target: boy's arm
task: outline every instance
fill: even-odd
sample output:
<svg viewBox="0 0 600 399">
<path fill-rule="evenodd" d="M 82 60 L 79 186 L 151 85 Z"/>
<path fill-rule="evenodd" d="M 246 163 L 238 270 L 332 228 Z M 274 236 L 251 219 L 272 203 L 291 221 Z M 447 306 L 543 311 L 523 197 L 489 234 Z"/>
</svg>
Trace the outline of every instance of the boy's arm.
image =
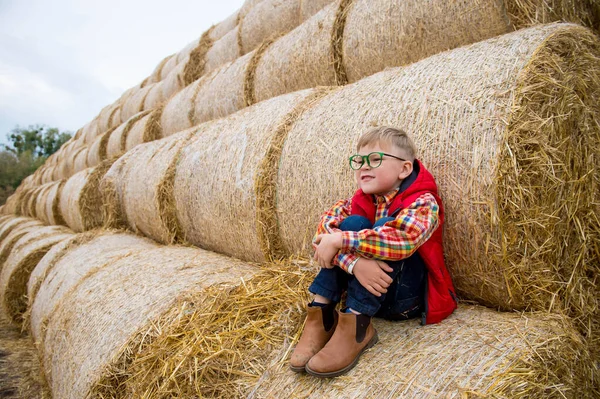
<svg viewBox="0 0 600 399">
<path fill-rule="evenodd" d="M 344 199 L 337 202 L 326 212 L 322 215 L 316 233 L 313 238 L 312 243 L 313 247 L 317 252 L 317 246 L 319 243 L 318 237 L 323 234 L 328 234 L 341 233 L 339 227 L 344 219 L 350 215 L 351 199 Z M 348 254 L 344 254 L 340 252 L 332 255 L 331 266 L 338 266 L 347 271 L 347 267 L 344 267 L 345 263 L 340 263 L 340 260 L 344 259 L 345 256 L 355 257 L 354 255 Z M 315 251 L 315 261 L 317 257 L 317 255 Z"/>
<path fill-rule="evenodd" d="M 418 198 L 409 206 L 401 210 L 393 221 L 387 222 L 382 226 L 371 229 L 366 229 L 359 232 L 342 232 L 342 247 L 340 252 L 349 256 L 362 257 L 370 259 L 387 260 L 400 260 L 411 256 L 423 243 L 429 239 L 439 224 L 439 206 L 432 194 L 426 193 Z M 355 258 L 341 260 L 348 266 L 357 259 Z"/>
</svg>

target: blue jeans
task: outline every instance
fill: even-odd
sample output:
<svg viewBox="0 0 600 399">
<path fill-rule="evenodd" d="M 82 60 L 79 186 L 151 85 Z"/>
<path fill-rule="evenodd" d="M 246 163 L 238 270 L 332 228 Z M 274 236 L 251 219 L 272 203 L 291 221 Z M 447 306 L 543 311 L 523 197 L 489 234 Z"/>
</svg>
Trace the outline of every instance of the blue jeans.
<svg viewBox="0 0 600 399">
<path fill-rule="evenodd" d="M 425 264 L 416 251 L 411 257 L 398 261 L 392 261 L 386 262 L 394 271 L 387 273 L 393 280 L 386 293 L 378 297 L 370 293 L 354 276 L 347 273 L 338 266 L 330 269 L 322 268 L 309 288 L 311 293 L 323 296 L 336 303 L 341 301 L 343 293 L 347 291 L 346 306 L 365 315 L 381 317 L 392 320 L 402 320 L 420 316 L 421 310 L 423 309 L 424 287 L 426 272 Z M 368 219 L 362 216 L 351 215 L 342 222 L 339 228 L 343 231 L 358 231 L 378 227 L 395 218 L 382 218 L 372 225 Z"/>
</svg>

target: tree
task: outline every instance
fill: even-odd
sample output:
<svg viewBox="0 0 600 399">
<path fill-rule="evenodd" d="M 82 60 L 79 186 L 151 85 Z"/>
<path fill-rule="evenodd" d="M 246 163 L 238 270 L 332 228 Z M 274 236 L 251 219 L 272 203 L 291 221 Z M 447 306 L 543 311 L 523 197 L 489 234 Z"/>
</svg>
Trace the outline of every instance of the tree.
<svg viewBox="0 0 600 399">
<path fill-rule="evenodd" d="M 16 189 L 24 178 L 34 173 L 37 168 L 43 164 L 48 157 L 59 149 L 61 145 L 71 138 L 71 132 L 61 132 L 56 128 L 48 127 L 44 125 L 31 125 L 26 129 L 15 127 L 7 136 L 12 145 L 4 145 L 4 150 L 0 151 L 0 205 L 4 204 L 6 200 Z"/>
</svg>

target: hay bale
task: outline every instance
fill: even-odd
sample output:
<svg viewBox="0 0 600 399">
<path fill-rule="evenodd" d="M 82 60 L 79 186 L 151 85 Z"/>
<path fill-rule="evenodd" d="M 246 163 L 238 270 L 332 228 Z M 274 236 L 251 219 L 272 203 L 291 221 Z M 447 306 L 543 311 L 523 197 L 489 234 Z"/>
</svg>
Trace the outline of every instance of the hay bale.
<svg viewBox="0 0 600 399">
<path fill-rule="evenodd" d="M 289 370 L 287 358 L 292 349 L 293 342 L 287 342 L 275 351 L 271 364 L 252 389 L 252 398 L 294 397 L 313 398 L 443 398 L 482 397 L 491 398 L 594 398 L 598 392 L 594 386 L 593 364 L 580 336 L 566 317 L 546 314 L 520 314 L 502 313 L 482 307 L 462 305 L 441 324 L 420 327 L 416 319 L 404 322 L 392 322 L 379 319 L 373 320 L 381 341 L 362 356 L 357 366 L 342 378 L 321 379 L 308 376 L 301 376 Z"/>
<path fill-rule="evenodd" d="M 35 212 L 36 218 L 40 220 L 45 224 L 51 224 L 48 219 L 46 212 L 46 206 L 50 190 L 55 183 L 47 183 L 42 185 L 35 202 Z"/>
<path fill-rule="evenodd" d="M 72 137 L 73 143 L 88 143 L 92 141 L 97 135 L 101 133 L 99 130 L 99 123 L 98 116 L 91 121 L 82 127 L 80 136 L 76 138 Z"/>
<path fill-rule="evenodd" d="M 102 110 L 98 116 L 98 130 L 96 136 L 103 133 L 117 125 L 120 124 L 120 110 L 122 105 L 120 101 L 118 100 L 112 104 L 106 107 Z M 87 143 L 90 144 L 89 140 Z"/>
<path fill-rule="evenodd" d="M 35 343 L 41 344 L 45 332 L 42 327 L 46 325 L 54 313 L 63 306 L 65 298 L 92 272 L 137 252 L 150 250 L 159 247 L 152 240 L 126 233 L 96 230 L 77 235 L 54 246 L 38 264 L 32 273 L 28 283 L 28 292 L 32 337 Z"/>
<path fill-rule="evenodd" d="M 287 253 L 311 254 L 311 241 L 320 215 L 338 199 L 350 196 L 355 189 L 353 175 L 347 165 L 347 156 L 354 152 L 358 137 L 373 125 L 388 125 L 402 127 L 414 137 L 421 158 L 435 177 L 445 205 L 446 222 L 444 227 L 446 260 L 460 295 L 499 308 L 563 311 L 577 319 L 589 338 L 598 339 L 598 333 L 591 334 L 600 306 L 597 283 L 599 259 L 593 243 L 600 234 L 594 201 L 600 187 L 595 158 L 600 144 L 597 124 L 591 122 L 599 118 L 600 69 L 597 61 L 600 54 L 598 39 L 586 29 L 568 24 L 555 24 L 524 30 L 434 56 L 402 69 L 395 69 L 372 76 L 327 97 L 301 117 L 290 132 L 284 146 L 278 174 L 276 203 L 281 240 Z M 317 162 L 328 167 L 305 168 Z"/>
<path fill-rule="evenodd" d="M 505 0 L 506 13 L 515 29 L 520 29 L 540 24 L 545 24 L 560 21 L 573 22 L 594 29 L 596 33 L 600 33 L 600 10 L 595 0 L 582 0 L 578 1 L 564 0 L 553 0 L 549 1 L 531 0 Z"/>
<path fill-rule="evenodd" d="M 158 325 L 162 315 L 179 305 L 178 299 L 190 292 L 201 293 L 211 286 L 220 285 L 225 288 L 240 285 L 240 279 L 249 280 L 255 273 L 256 268 L 236 260 L 197 249 L 181 247 L 161 247 L 151 250 L 141 251 L 119 260 L 109 263 L 104 267 L 90 273 L 64 301 L 62 306 L 52 316 L 48 324 L 43 346 L 44 354 L 44 368 L 54 396 L 62 398 L 78 398 L 90 396 L 95 389 L 111 389 L 112 385 L 102 388 L 106 379 L 112 380 L 112 372 L 121 365 L 120 360 L 133 353 L 138 344 L 140 335 Z M 120 288 L 115 290 L 114 281 L 120 281 Z"/>
<path fill-rule="evenodd" d="M 346 6 L 347 1 L 338 0 L 326 8 L 309 20 L 291 32 L 277 40 L 267 48 L 257 62 L 253 83 L 253 95 L 256 101 L 260 101 L 294 91 L 321 85 L 331 86 L 338 84 L 344 84 L 336 74 L 333 55 L 332 36 L 337 33 L 336 25 L 337 17 Z"/>
<path fill-rule="evenodd" d="M 176 94 L 165 104 L 161 118 L 162 133 L 165 137 L 192 127 L 194 123 L 193 119 L 194 101 L 197 95 L 200 86 L 204 85 L 205 76 L 192 83 Z"/>
<path fill-rule="evenodd" d="M 164 103 L 166 99 L 163 94 L 163 88 L 164 82 L 160 82 L 150 85 L 152 86 L 149 92 L 144 101 L 143 110 L 151 110 L 156 108 L 160 106 Z"/>
<path fill-rule="evenodd" d="M 16 243 L 25 235 L 39 228 L 43 227 L 43 224 L 37 220 L 29 218 L 25 218 L 26 220 L 18 222 L 11 227 L 7 226 L 7 233 L 0 243 L 0 270 L 3 268 L 4 264 L 10 255 Z"/>
<path fill-rule="evenodd" d="M 139 144 L 155 140 L 162 136 L 162 131 L 160 122 L 163 109 L 159 108 L 152 111 L 135 122 L 132 125 L 126 136 L 125 145 L 125 151 L 128 151 Z"/>
<path fill-rule="evenodd" d="M 504 0 L 486 0 L 473 3 L 450 2 L 435 0 L 426 4 L 416 0 L 401 1 L 389 0 L 355 0 L 348 11 L 343 39 L 343 62 L 349 82 L 353 82 L 390 67 L 406 65 L 440 52 L 507 33 L 511 30 L 504 6 Z"/>
<path fill-rule="evenodd" d="M 64 186 L 67 180 L 61 180 L 52 183 L 48 191 L 45 203 L 45 209 L 44 214 L 45 216 L 43 220 L 47 220 L 47 223 L 51 225 L 66 225 L 64 218 L 62 216 L 60 208 L 60 197 Z"/>
<path fill-rule="evenodd" d="M 110 175 L 105 179 L 113 184 L 112 190 L 117 194 L 117 209 L 122 210 L 122 218 L 134 232 L 140 233 L 161 243 L 168 244 L 181 241 L 182 237 L 181 230 L 176 215 L 173 192 L 173 183 L 176 165 L 181 150 L 191 137 L 202 133 L 208 125 L 203 125 L 199 128 L 193 128 L 161 140 L 137 146 L 134 150 L 127 153 L 127 159 L 122 162 L 118 161 L 111 169 Z M 119 219 L 118 215 L 113 219 Z"/>
<path fill-rule="evenodd" d="M 173 68 L 163 82 L 162 87 L 162 97 L 166 100 L 170 99 L 174 95 L 186 87 L 184 74 L 186 65 L 190 58 L 189 56 Z"/>
<path fill-rule="evenodd" d="M 72 232 L 64 226 L 47 226 L 37 228 L 21 237 L 15 245 L 9 257 L 8 257 L 0 274 L 0 301 L 5 314 L 14 324 L 21 324 L 22 320 L 21 316 L 27 310 L 27 301 L 26 297 L 27 289 L 27 284 L 30 274 L 37 264 L 51 247 L 59 242 L 72 236 Z"/>
<path fill-rule="evenodd" d="M 38 197 L 41 192 L 43 188 L 44 187 L 36 187 L 31 190 L 31 193 L 28 198 L 24 215 L 29 217 L 36 218 L 36 207 L 38 199 Z"/>
<path fill-rule="evenodd" d="M 215 25 L 211 30 L 210 37 L 212 41 L 216 41 L 220 39 L 224 36 L 231 31 L 235 29 L 238 24 L 241 14 L 240 10 L 238 10 L 229 16 L 229 17 Z M 244 6 L 241 7 L 244 8 Z"/>
<path fill-rule="evenodd" d="M 232 30 L 219 39 L 214 42 L 206 54 L 206 59 L 204 69 L 204 73 L 207 74 L 218 69 L 225 64 L 234 61 L 243 55 L 238 42 L 239 26 L 236 26 L 236 28 Z"/>
<path fill-rule="evenodd" d="M 128 119 L 127 121 L 119 126 L 111 133 L 107 143 L 107 159 L 111 159 L 117 157 L 121 155 L 125 152 L 126 144 L 127 137 L 129 132 L 133 126 L 137 121 L 150 113 L 152 111 L 143 111 Z"/>
<path fill-rule="evenodd" d="M 142 111 L 144 111 L 144 105 L 145 99 L 148 94 L 153 87 L 153 84 L 150 84 L 136 91 L 127 98 L 123 104 L 121 115 L 121 121 L 128 121 L 132 117 Z"/>
<path fill-rule="evenodd" d="M 54 176 L 56 172 L 57 168 L 54 166 L 45 167 L 41 174 L 40 183 L 41 184 L 43 184 L 51 182 L 55 180 Z"/>
<path fill-rule="evenodd" d="M 13 215 L 19 214 L 18 213 L 20 208 L 19 206 L 21 199 L 22 194 L 21 192 L 17 190 L 17 191 L 8 197 L 5 203 L 3 210 L 4 214 Z"/>
<path fill-rule="evenodd" d="M 111 136 L 111 133 L 117 128 L 112 128 L 107 131 L 100 136 L 96 138 L 89 148 L 88 152 L 87 165 L 91 167 L 95 166 L 107 158 L 107 150 L 108 142 Z"/>
<path fill-rule="evenodd" d="M 0 228 L 0 243 L 2 243 L 5 239 L 12 231 L 14 229 L 22 224 L 26 222 L 35 222 L 35 220 L 31 218 L 19 216 L 11 216 L 10 218 L 4 221 Z M 38 221 L 37 225 L 42 225 Z"/>
<path fill-rule="evenodd" d="M 74 175 L 66 181 L 60 196 L 60 211 L 67 225 L 73 230 L 77 232 L 85 231 L 103 225 L 102 200 L 102 196 L 99 190 L 99 184 L 102 177 L 110 168 L 112 161 L 106 160 L 98 166 L 86 169 Z"/>
<path fill-rule="evenodd" d="M 196 86 L 195 96 L 191 118 L 193 126 L 202 122 L 223 117 L 231 114 L 245 107 L 250 104 L 247 95 L 247 81 L 248 72 L 252 69 L 255 51 L 241 57 L 234 62 L 223 66 L 208 75 L 203 79 L 203 83 Z"/>
<path fill-rule="evenodd" d="M 272 39 L 288 32 L 295 28 L 301 23 L 300 4 L 301 0 L 263 0 L 251 9 L 239 25 L 239 44 L 242 55 L 253 50 L 266 40 Z"/>
<path fill-rule="evenodd" d="M 300 17 L 301 23 L 309 19 L 331 3 L 334 1 L 332 0 L 300 0 Z"/>
<path fill-rule="evenodd" d="M 184 148 L 179 158 L 175 175 L 174 192 L 177 214 L 185 239 L 197 246 L 246 260 L 262 261 L 270 257 L 275 249 L 267 246 L 263 235 L 263 220 L 259 205 L 265 195 L 264 190 L 275 169 L 277 148 L 285 138 L 287 131 L 301 113 L 325 92 L 314 89 L 290 94 L 266 101 L 213 123 Z M 236 226 L 232 229 L 221 229 L 216 226 Z"/>
<path fill-rule="evenodd" d="M 170 62 L 171 60 L 175 60 L 176 62 L 176 54 L 172 54 L 162 59 L 151 74 L 148 81 L 150 83 L 155 83 L 160 82 L 163 78 L 163 70 L 166 64 Z M 166 75 L 169 72 L 165 72 L 165 77 Z M 171 67 L 173 66 L 175 65 L 171 65 Z"/>
<path fill-rule="evenodd" d="M 85 169 L 89 166 L 87 163 L 89 148 L 87 146 L 82 148 L 81 149 L 74 158 L 73 163 L 72 175 L 80 171 Z"/>
</svg>

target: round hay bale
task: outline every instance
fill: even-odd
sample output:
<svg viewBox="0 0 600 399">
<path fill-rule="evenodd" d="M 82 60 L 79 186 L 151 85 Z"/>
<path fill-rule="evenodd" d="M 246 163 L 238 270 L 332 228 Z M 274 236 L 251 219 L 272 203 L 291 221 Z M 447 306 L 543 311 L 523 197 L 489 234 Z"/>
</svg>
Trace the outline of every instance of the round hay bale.
<svg viewBox="0 0 600 399">
<path fill-rule="evenodd" d="M 112 159 L 121 155 L 125 152 L 126 144 L 127 137 L 129 132 L 133 126 L 137 121 L 150 113 L 152 111 L 143 111 L 130 118 L 124 123 L 119 126 L 111 133 L 107 143 L 107 159 Z"/>
<path fill-rule="evenodd" d="M 68 178 L 74 174 L 75 165 L 74 165 L 76 157 L 78 156 L 80 152 L 84 150 L 84 147 L 72 147 L 72 149 L 67 150 L 64 155 L 58 167 L 58 172 L 53 174 L 57 179 L 63 179 Z"/>
<path fill-rule="evenodd" d="M 120 124 L 120 114 L 118 119 L 115 114 L 119 112 L 122 105 L 120 101 L 118 100 L 112 104 L 104 108 L 100 113 L 98 117 L 98 128 L 97 135 L 102 134 L 116 125 L 114 123 Z M 90 143 L 90 140 L 85 143 Z"/>
<path fill-rule="evenodd" d="M 156 108 L 160 106 L 164 103 L 166 99 L 163 94 L 163 88 L 164 82 L 159 82 L 153 84 L 144 101 L 143 110 L 151 110 Z"/>
<path fill-rule="evenodd" d="M 220 39 L 224 36 L 231 31 L 235 29 L 238 24 L 240 16 L 241 14 L 239 10 L 229 16 L 229 17 L 215 25 L 210 31 L 210 37 L 212 41 L 216 41 Z"/>
<path fill-rule="evenodd" d="M 163 78 L 163 70 L 166 64 L 172 60 L 176 60 L 176 54 L 171 54 L 161 60 L 149 77 L 149 83 L 155 83 L 160 82 Z M 165 75 L 166 77 L 166 72 Z"/>
<path fill-rule="evenodd" d="M 10 218 L 4 221 L 0 228 L 0 243 L 2 243 L 6 237 L 10 234 L 12 230 L 19 226 L 23 223 L 28 222 L 34 222 L 35 220 L 31 218 L 20 216 L 11 216 Z M 42 225 L 38 221 L 38 225 Z"/>
<path fill-rule="evenodd" d="M 163 109 L 159 108 L 152 111 L 140 119 L 132 125 L 126 137 L 125 147 L 125 151 L 128 151 L 139 144 L 156 140 L 162 136 L 162 131 L 160 122 Z"/>
<path fill-rule="evenodd" d="M 85 147 L 81 148 L 81 149 L 77 154 L 74 159 L 73 164 L 72 174 L 74 174 L 78 172 L 87 168 L 88 167 L 87 162 L 89 147 Z"/>
<path fill-rule="evenodd" d="M 515 29 L 520 29 L 540 24 L 545 24 L 560 21 L 573 22 L 594 29 L 596 33 L 600 33 L 600 10 L 595 0 L 582 0 L 578 1 L 566 0 L 554 0 L 550 1 L 530 0 L 505 0 L 506 13 Z"/>
<path fill-rule="evenodd" d="M 25 188 L 23 188 L 22 193 L 17 204 L 17 214 L 23 216 L 28 216 L 28 212 L 27 208 L 29 200 L 30 197 L 33 191 L 33 189 Z"/>
<path fill-rule="evenodd" d="M 62 216 L 60 208 L 60 197 L 64 186 L 67 181 L 63 179 L 52 183 L 48 191 L 45 203 L 45 217 L 50 225 L 66 225 L 64 218 Z"/>
<path fill-rule="evenodd" d="M 76 232 L 80 232 L 92 229 L 103 225 L 102 196 L 99 190 L 99 184 L 102 177 L 110 168 L 112 161 L 108 160 L 95 167 L 86 169 L 74 175 L 66 181 L 60 196 L 60 211 L 67 225 Z"/>
<path fill-rule="evenodd" d="M 264 0 L 245 0 L 243 4 L 238 13 L 238 21 L 246 17 L 249 12 L 258 4 Z"/>
<path fill-rule="evenodd" d="M 300 6 L 301 0 L 263 0 L 251 9 L 238 26 L 240 30 L 239 35 L 239 44 L 242 55 L 253 50 L 266 40 L 272 39 L 288 32 L 295 28 L 301 23 Z"/>
<path fill-rule="evenodd" d="M 593 201 L 600 187 L 595 155 L 600 150 L 598 126 L 590 121 L 599 118 L 600 69 L 597 61 L 600 54 L 598 38 L 584 28 L 567 24 L 554 24 L 525 30 L 434 56 L 402 69 L 390 70 L 362 80 L 327 97 L 301 117 L 290 132 L 284 146 L 278 174 L 276 206 L 283 245 L 289 254 L 312 255 L 311 240 L 321 214 L 337 200 L 351 196 L 355 189 L 353 174 L 347 165 L 347 155 L 354 153 L 358 137 L 374 125 L 397 126 L 407 131 L 414 139 L 422 159 L 435 177 L 444 202 L 446 219 L 444 227 L 446 261 L 460 296 L 498 308 L 564 311 L 581 322 L 581 330 L 588 330 L 600 307 L 597 286 L 593 279 L 599 272 L 598 251 L 593 249 L 600 232 L 597 220 L 598 205 Z M 328 166 L 306 168 L 316 162 Z"/>
<path fill-rule="evenodd" d="M 64 306 L 64 300 L 91 272 L 111 264 L 117 260 L 141 251 L 146 251 L 159 247 L 152 240 L 127 233 L 96 230 L 79 234 L 52 248 L 38 264 L 32 273 L 28 285 L 28 295 L 30 306 L 31 331 L 34 342 L 39 342 L 43 340 L 44 332 L 42 328 L 57 310 Z"/>
<path fill-rule="evenodd" d="M 11 227 L 7 226 L 7 233 L 0 243 L 0 270 L 2 269 L 5 262 L 11 254 L 14 247 L 20 238 L 32 231 L 44 226 L 40 221 L 29 218 L 25 218 L 27 220 L 18 222 L 17 224 Z"/>
<path fill-rule="evenodd" d="M 4 213 L 10 215 L 17 215 L 20 209 L 19 205 L 21 200 L 22 192 L 21 192 L 17 190 L 16 192 L 9 196 L 5 203 L 3 210 Z"/>
<path fill-rule="evenodd" d="M 334 1 L 332 0 L 300 0 L 300 17 L 301 23 L 309 19 L 316 14 L 322 9 Z"/>
<path fill-rule="evenodd" d="M 112 128 L 107 131 L 100 136 L 96 138 L 89 148 L 88 153 L 87 164 L 90 168 L 97 165 L 107 158 L 107 150 L 108 142 L 111 136 L 111 133 L 116 129 Z"/>
<path fill-rule="evenodd" d="M 402 1 L 388 0 L 354 0 L 347 14 L 343 39 L 343 62 L 349 82 L 353 82 L 390 67 L 406 65 L 440 52 L 507 33 L 512 30 L 504 6 L 504 0 L 486 0 L 475 3 L 451 2 L 436 0 L 426 3 L 415 0 Z"/>
<path fill-rule="evenodd" d="M 42 192 L 43 187 L 36 187 L 31 190 L 31 194 L 28 197 L 24 216 L 30 216 L 28 217 L 36 218 L 36 207 L 38 199 L 38 195 Z"/>
<path fill-rule="evenodd" d="M 442 323 L 421 328 L 416 319 L 404 322 L 391 322 L 376 318 L 373 322 L 379 337 L 379 342 L 362 356 L 356 367 L 342 378 L 320 379 L 309 377 L 300 378 L 288 368 L 287 358 L 295 342 L 286 342 L 274 351 L 270 366 L 251 388 L 253 398 L 295 397 L 336 399 L 341 397 L 364 398 L 457 398 L 461 397 L 510 398 L 594 398 L 594 374 L 592 362 L 580 336 L 566 317 L 557 315 L 503 313 L 477 306 L 462 305 Z"/>
<path fill-rule="evenodd" d="M 14 324 L 22 324 L 22 315 L 27 309 L 27 301 L 26 297 L 27 289 L 27 284 L 30 274 L 37 264 L 51 247 L 59 242 L 72 236 L 72 232 L 64 226 L 47 226 L 37 228 L 21 237 L 15 245 L 9 257 L 8 257 L 0 274 L 0 301 L 5 314 Z"/>
<path fill-rule="evenodd" d="M 54 397 L 67 398 L 76 398 L 92 396 L 92 391 L 99 389 L 110 389 L 112 385 L 102 388 L 105 383 L 104 376 L 109 375 L 122 365 L 120 357 L 127 357 L 134 353 L 140 334 L 153 328 L 163 315 L 179 305 L 178 299 L 190 292 L 202 293 L 211 286 L 220 285 L 225 289 L 242 284 L 240 279 L 249 280 L 256 272 L 256 268 L 233 259 L 197 249 L 181 247 L 161 247 L 151 250 L 140 251 L 122 259 L 116 260 L 97 270 L 90 272 L 77 287 L 63 300 L 63 304 L 52 316 L 47 326 L 46 335 L 43 342 L 44 368 Z M 114 286 L 113 281 L 119 281 L 119 289 Z"/>
<path fill-rule="evenodd" d="M 43 170 L 40 181 L 41 184 L 49 183 L 55 180 L 54 176 L 57 168 L 54 166 L 49 166 Z"/>
<path fill-rule="evenodd" d="M 180 51 L 175 55 L 175 63 L 174 67 L 186 59 L 191 53 L 199 44 L 200 42 L 200 38 L 197 38 L 190 42 Z M 165 74 L 163 74 L 162 79 L 164 79 L 172 69 Z"/>
<path fill-rule="evenodd" d="M 205 73 L 205 69 L 207 57 L 207 53 L 213 45 L 213 41 L 210 36 L 210 34 L 213 28 L 211 28 L 202 35 L 198 44 L 189 54 L 189 59 L 186 59 L 185 67 L 183 73 L 183 77 L 184 85 L 186 86 L 197 80 Z M 169 97 L 174 93 L 170 93 Z"/>
<path fill-rule="evenodd" d="M 35 205 L 35 212 L 36 218 L 40 220 L 45 224 L 51 224 L 48 218 L 46 211 L 46 206 L 50 190 L 55 183 L 47 183 L 42 185 L 37 197 Z"/>
<path fill-rule="evenodd" d="M 192 127 L 202 122 L 223 117 L 231 114 L 245 107 L 250 104 L 247 98 L 247 73 L 252 67 L 255 51 L 239 58 L 234 62 L 224 66 L 206 76 L 203 83 L 197 86 L 196 96 L 193 100 L 194 102 L 192 114 Z"/>
<path fill-rule="evenodd" d="M 126 153 L 117 159 L 115 161 L 104 175 L 100 181 L 99 190 L 102 196 L 103 207 L 102 208 L 104 224 L 104 228 L 127 228 L 127 223 L 125 217 L 125 213 L 122 206 L 122 200 L 123 196 L 122 189 L 120 182 L 124 175 L 124 169 L 132 155 L 135 151 L 131 151 Z"/>
<path fill-rule="evenodd" d="M 78 138 L 73 138 L 73 143 L 78 143 L 78 142 L 82 144 L 91 142 L 97 135 L 101 133 L 99 130 L 99 125 L 98 116 L 91 121 L 82 127 L 81 134 Z"/>
<path fill-rule="evenodd" d="M 162 96 L 166 101 L 186 87 L 185 80 L 185 70 L 186 66 L 189 61 L 190 57 L 189 56 L 173 68 L 167 76 L 163 82 L 162 87 Z"/>
<path fill-rule="evenodd" d="M 12 219 L 14 217 L 11 215 L 5 214 L 1 212 L 0 213 L 3 216 L 0 216 L 0 230 L 4 224 L 5 223 Z"/>
<path fill-rule="evenodd" d="M 243 55 L 238 42 L 238 38 L 239 26 L 236 26 L 236 28 L 232 30 L 219 39 L 214 41 L 214 42 L 206 54 L 204 73 L 209 73 L 219 68 L 225 64 L 234 61 Z"/>
<path fill-rule="evenodd" d="M 246 260 L 263 261 L 273 255 L 275 248 L 269 247 L 263 236 L 263 216 L 259 211 L 260 201 L 267 195 L 264 191 L 276 165 L 276 148 L 281 145 L 289 128 L 300 114 L 322 95 L 325 91 L 312 89 L 275 98 L 255 105 L 221 120 L 215 121 L 184 148 L 178 160 L 173 191 L 179 220 L 186 240 L 200 247 Z M 217 226 L 235 226 L 235 229 L 222 229 Z"/>
<path fill-rule="evenodd" d="M 337 77 L 333 58 L 332 35 L 337 32 L 336 25 L 337 17 L 341 9 L 345 9 L 347 1 L 338 0 L 309 20 L 291 32 L 277 40 L 267 48 L 257 62 L 253 82 L 253 94 L 256 101 L 262 101 L 283 94 L 307 88 L 323 85 L 330 86 L 344 83 Z"/>
<path fill-rule="evenodd" d="M 121 120 L 126 121 L 135 115 L 144 110 L 144 105 L 145 99 L 148 94 L 153 87 L 153 84 L 149 84 L 131 94 L 125 101 L 122 108 L 121 115 Z"/>
<path fill-rule="evenodd" d="M 198 94 L 199 87 L 203 85 L 206 78 L 204 77 L 192 83 L 176 94 L 166 103 L 161 116 L 162 133 L 165 137 L 184 130 L 193 126 L 193 120 L 194 100 Z"/>
<path fill-rule="evenodd" d="M 170 244 L 181 241 L 181 230 L 176 215 L 173 192 L 173 187 L 176 164 L 181 150 L 191 137 L 202 133 L 208 125 L 204 124 L 200 128 L 193 128 L 161 140 L 141 145 L 132 150 L 123 166 L 114 167 L 111 180 L 116 186 L 117 198 L 128 225 L 132 230 L 165 244 Z"/>
</svg>

